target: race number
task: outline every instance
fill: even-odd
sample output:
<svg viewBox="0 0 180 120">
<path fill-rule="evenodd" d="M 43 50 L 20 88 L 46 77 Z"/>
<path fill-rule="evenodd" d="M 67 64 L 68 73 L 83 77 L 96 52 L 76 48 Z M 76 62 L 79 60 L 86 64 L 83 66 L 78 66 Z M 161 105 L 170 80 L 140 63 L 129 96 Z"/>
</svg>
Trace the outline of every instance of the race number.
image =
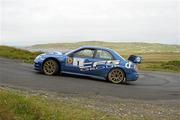
<svg viewBox="0 0 180 120">
<path fill-rule="evenodd" d="M 77 66 L 82 67 L 84 66 L 84 60 L 86 59 L 78 58 L 74 58 L 73 61 L 73 66 Z"/>
</svg>

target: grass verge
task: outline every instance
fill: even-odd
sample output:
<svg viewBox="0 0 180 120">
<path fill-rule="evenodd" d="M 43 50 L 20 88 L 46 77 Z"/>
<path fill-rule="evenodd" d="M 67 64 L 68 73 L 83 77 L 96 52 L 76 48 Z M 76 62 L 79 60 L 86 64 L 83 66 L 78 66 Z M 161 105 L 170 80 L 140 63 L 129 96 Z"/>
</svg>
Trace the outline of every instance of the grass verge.
<svg viewBox="0 0 180 120">
<path fill-rule="evenodd" d="M 15 92 L 11 91 L 4 90 L 0 90 L 0 120 L 114 120 L 118 118 L 116 118 L 103 112 L 102 112 L 88 108 L 81 107 L 79 104 L 70 104 L 65 102 L 59 101 L 49 100 L 43 97 L 38 96 L 34 96 Z"/>
<path fill-rule="evenodd" d="M 152 120 L 156 119 L 161 120 L 177 120 L 180 116 L 180 111 L 179 109 L 180 105 L 178 100 L 174 100 L 160 101 L 159 100 L 151 101 L 133 100 L 114 98 L 107 96 L 90 96 L 87 98 L 82 97 L 65 95 L 61 94 L 57 95 L 57 93 L 48 93 L 44 91 L 25 91 L 27 90 L 22 91 L 4 87 L 0 87 L 0 120 Z"/>
<path fill-rule="evenodd" d="M 15 48 L 7 46 L 0 46 L 0 57 L 3 57 L 11 59 L 17 59 L 22 61 L 26 63 L 33 63 L 33 61 L 37 55 L 42 54 L 39 52 L 32 52 L 25 50 Z"/>
</svg>

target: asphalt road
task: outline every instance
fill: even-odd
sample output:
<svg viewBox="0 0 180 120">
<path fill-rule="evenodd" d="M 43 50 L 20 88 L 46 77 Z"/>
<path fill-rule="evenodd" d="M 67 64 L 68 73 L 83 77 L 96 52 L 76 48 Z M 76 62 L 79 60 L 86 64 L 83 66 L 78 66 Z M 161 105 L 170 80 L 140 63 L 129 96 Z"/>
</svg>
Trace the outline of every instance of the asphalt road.
<svg viewBox="0 0 180 120">
<path fill-rule="evenodd" d="M 19 88 L 19 87 L 26 88 L 34 90 L 43 90 L 51 92 L 55 92 L 61 94 L 84 96 L 96 95 L 116 97 L 128 99 L 132 99 L 155 100 L 169 100 L 176 99 L 176 100 L 180 99 L 180 75 L 173 73 L 151 72 L 140 72 L 140 77 L 137 81 L 127 84 L 128 85 L 122 84 L 114 84 L 105 81 L 88 78 L 76 76 L 69 75 L 57 76 L 47 76 L 39 73 L 34 70 L 32 65 L 23 63 L 8 59 L 0 58 L 0 85 L 8 85 Z"/>
</svg>

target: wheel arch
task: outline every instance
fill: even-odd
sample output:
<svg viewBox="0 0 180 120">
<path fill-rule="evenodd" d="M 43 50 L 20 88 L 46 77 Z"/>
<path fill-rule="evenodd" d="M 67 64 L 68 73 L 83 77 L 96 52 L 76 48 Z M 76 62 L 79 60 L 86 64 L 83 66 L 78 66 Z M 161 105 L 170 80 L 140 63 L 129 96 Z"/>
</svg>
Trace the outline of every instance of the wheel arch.
<svg viewBox="0 0 180 120">
<path fill-rule="evenodd" d="M 42 67 L 47 60 L 52 60 L 56 61 L 59 67 L 59 71 L 61 71 L 61 63 L 57 58 L 53 57 L 49 57 L 47 58 L 43 61 L 42 65 Z"/>
<path fill-rule="evenodd" d="M 106 80 L 108 80 L 108 76 L 110 72 L 114 69 L 118 69 L 122 70 L 125 76 L 124 76 L 126 80 L 126 73 L 124 69 L 120 67 L 114 67 L 110 69 L 106 76 Z"/>
</svg>

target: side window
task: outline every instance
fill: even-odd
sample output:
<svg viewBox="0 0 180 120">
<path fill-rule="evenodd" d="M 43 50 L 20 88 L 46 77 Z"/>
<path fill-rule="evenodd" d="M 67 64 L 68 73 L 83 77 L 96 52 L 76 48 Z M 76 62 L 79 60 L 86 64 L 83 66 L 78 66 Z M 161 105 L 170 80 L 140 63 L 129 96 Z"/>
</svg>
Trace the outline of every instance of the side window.
<svg viewBox="0 0 180 120">
<path fill-rule="evenodd" d="M 88 49 L 84 49 L 79 51 L 75 53 L 74 53 L 73 57 L 87 58 L 92 58 L 94 53 L 94 50 Z"/>
<path fill-rule="evenodd" d="M 95 57 L 95 58 L 107 60 L 112 60 L 113 59 L 112 55 L 108 52 L 103 50 L 97 50 Z"/>
</svg>

